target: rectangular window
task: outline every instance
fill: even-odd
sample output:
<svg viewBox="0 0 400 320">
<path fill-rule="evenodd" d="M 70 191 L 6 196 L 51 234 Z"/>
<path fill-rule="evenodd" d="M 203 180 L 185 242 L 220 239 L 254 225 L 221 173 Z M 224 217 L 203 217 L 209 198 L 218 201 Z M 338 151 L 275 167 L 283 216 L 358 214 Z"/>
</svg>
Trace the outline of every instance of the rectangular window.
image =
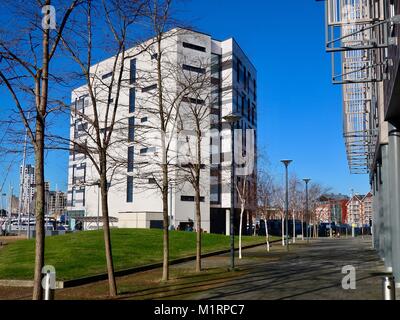
<svg viewBox="0 0 400 320">
<path fill-rule="evenodd" d="M 237 82 L 241 83 L 240 82 L 241 76 L 241 62 L 238 58 L 237 60 L 237 65 L 236 70 L 237 68 L 236 72 L 237 70 Z"/>
<path fill-rule="evenodd" d="M 102 75 L 102 79 L 104 79 L 108 78 L 112 76 L 113 72 L 110 72 Z"/>
<path fill-rule="evenodd" d="M 189 43 L 185 42 L 183 42 L 183 47 L 188 48 L 194 50 L 200 51 L 202 52 L 206 52 L 206 48 L 204 47 Z"/>
<path fill-rule="evenodd" d="M 128 203 L 132 203 L 133 201 L 133 178 L 132 176 L 128 176 L 127 179 L 127 196 L 126 200 Z"/>
<path fill-rule="evenodd" d="M 135 106 L 136 92 L 135 88 L 130 88 L 129 95 L 129 113 L 133 113 L 135 110 Z"/>
<path fill-rule="evenodd" d="M 201 99 L 192 98 L 188 97 L 183 97 L 182 100 L 184 102 L 200 105 L 204 105 L 205 103 L 205 101 Z"/>
<path fill-rule="evenodd" d="M 157 84 L 155 84 L 144 88 L 142 88 L 142 91 L 143 93 L 146 92 L 153 90 L 157 88 Z"/>
<path fill-rule="evenodd" d="M 195 201 L 195 197 L 193 196 L 181 196 L 181 201 L 186 202 L 193 202 Z M 202 195 L 200 198 L 200 202 L 204 202 L 205 200 L 205 199 Z"/>
<path fill-rule="evenodd" d="M 128 163 L 127 168 L 128 172 L 133 172 L 134 162 L 134 148 L 135 147 L 131 146 L 129 147 L 128 148 Z"/>
<path fill-rule="evenodd" d="M 206 70 L 203 68 L 201 68 L 197 67 L 184 64 L 183 65 L 183 70 L 190 71 L 190 72 L 194 72 L 202 74 L 205 74 Z"/>
<path fill-rule="evenodd" d="M 156 184 L 156 179 L 154 178 L 149 178 L 148 181 L 149 184 Z"/>
<path fill-rule="evenodd" d="M 85 108 L 88 103 L 88 100 L 84 99 L 88 96 L 87 95 L 83 95 L 85 96 L 82 96 L 78 99 L 76 99 L 75 104 L 75 111 L 81 113 L 81 114 L 85 114 Z"/>
<path fill-rule="evenodd" d="M 134 84 L 136 81 L 136 59 L 131 59 L 130 62 L 130 84 Z"/>
<path fill-rule="evenodd" d="M 156 150 L 156 148 L 155 147 L 152 147 L 148 148 L 143 148 L 140 150 L 140 154 L 145 154 L 153 152 L 157 151 Z"/>
<path fill-rule="evenodd" d="M 141 118 L 141 123 L 147 122 L 148 121 L 148 117 L 145 117 Z"/>
<path fill-rule="evenodd" d="M 130 117 L 129 119 L 128 117 L 128 142 L 134 142 L 134 135 L 135 123 L 135 119 L 134 117 Z"/>
<path fill-rule="evenodd" d="M 155 53 L 151 55 L 151 60 L 156 60 L 158 56 L 158 53 Z"/>
<path fill-rule="evenodd" d="M 243 76 L 244 89 L 246 92 L 247 88 L 247 72 L 246 67 L 244 67 Z"/>
</svg>

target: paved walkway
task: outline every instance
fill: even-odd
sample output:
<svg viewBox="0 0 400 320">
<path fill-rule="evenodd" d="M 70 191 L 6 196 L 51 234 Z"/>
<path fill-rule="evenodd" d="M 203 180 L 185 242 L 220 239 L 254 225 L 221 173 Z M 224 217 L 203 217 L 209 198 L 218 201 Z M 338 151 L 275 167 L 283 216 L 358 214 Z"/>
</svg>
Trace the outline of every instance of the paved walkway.
<svg viewBox="0 0 400 320">
<path fill-rule="evenodd" d="M 289 254 L 285 254 L 280 250 L 273 250 L 269 255 L 276 255 L 276 259 L 265 259 L 265 249 L 257 248 L 245 251 L 246 260 L 249 262 L 253 260 L 251 264 L 246 263 L 242 266 L 247 272 L 239 278 L 232 279 L 217 287 L 186 297 L 192 299 L 247 299 L 251 300 L 270 299 L 308 299 L 312 300 L 321 299 L 335 300 L 346 299 L 382 299 L 382 278 L 374 273 L 383 271 L 383 265 L 376 253 L 371 247 L 371 238 L 359 238 L 335 239 L 328 239 L 313 240 L 309 245 L 303 244 L 297 245 Z M 341 285 L 342 279 L 345 275 L 341 273 L 344 265 L 353 265 L 356 270 L 356 290 L 344 290 Z"/>
</svg>

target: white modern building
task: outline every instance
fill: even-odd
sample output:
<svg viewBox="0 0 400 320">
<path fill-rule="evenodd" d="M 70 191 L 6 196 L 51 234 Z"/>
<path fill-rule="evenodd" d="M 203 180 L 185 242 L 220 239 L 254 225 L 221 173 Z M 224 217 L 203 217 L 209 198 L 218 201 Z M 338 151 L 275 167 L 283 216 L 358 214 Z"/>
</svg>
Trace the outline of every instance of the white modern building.
<svg viewBox="0 0 400 320">
<path fill-rule="evenodd" d="M 22 213 L 27 214 L 32 206 L 32 202 L 34 197 L 35 191 L 35 168 L 29 164 L 24 167 L 20 165 L 20 179 L 21 193 L 20 197 L 21 199 Z"/>
<path fill-rule="evenodd" d="M 210 35 L 182 29 L 174 29 L 162 42 L 165 82 L 168 89 L 164 94 L 164 104 L 171 107 L 171 118 L 177 120 L 168 125 L 170 152 L 168 163 L 172 165 L 169 174 L 172 180 L 169 192 L 169 203 L 170 225 L 182 228 L 195 222 L 194 189 L 179 168 L 187 168 L 190 163 L 187 159 L 191 147 L 182 148 L 183 143 L 191 144 L 192 138 L 190 132 L 194 128 L 189 109 L 193 104 L 208 109 L 201 123 L 202 139 L 201 201 L 202 229 L 213 233 L 229 233 L 229 224 L 231 201 L 231 166 L 232 152 L 231 127 L 223 118 L 230 113 L 240 114 L 241 118 L 233 127 L 247 130 L 235 142 L 235 155 L 240 155 L 240 164 L 236 167 L 237 176 L 247 174 L 249 184 L 254 184 L 256 167 L 254 157 L 256 153 L 257 105 L 257 93 L 256 70 L 249 59 L 233 38 L 223 41 L 214 40 Z M 157 103 L 156 52 L 150 40 L 134 48 L 127 50 L 124 72 L 122 77 L 124 84 L 118 97 L 118 108 L 111 152 L 114 163 L 109 173 L 109 215 L 119 220 L 116 226 L 124 228 L 158 228 L 162 226 L 162 198 L 157 184 L 159 180 L 160 143 L 159 124 L 156 109 Z M 70 217 L 79 216 L 92 217 L 101 216 L 101 206 L 99 200 L 98 174 L 90 158 L 74 147 L 70 153 L 68 183 L 67 207 Z M 93 119 L 92 103 L 85 85 L 72 91 L 72 105 L 70 138 L 82 144 L 91 145 L 93 130 L 89 119 Z M 109 97 L 106 88 L 110 84 L 115 56 L 92 66 L 91 72 L 97 76 L 94 82 L 96 98 L 100 116 L 117 97 L 113 91 Z M 188 75 L 198 77 L 210 75 L 208 86 L 201 88 L 201 93 L 181 95 L 179 101 L 181 80 Z M 238 223 L 239 204 L 236 195 L 235 216 Z M 100 133 L 107 134 L 108 128 L 105 124 Z"/>
</svg>

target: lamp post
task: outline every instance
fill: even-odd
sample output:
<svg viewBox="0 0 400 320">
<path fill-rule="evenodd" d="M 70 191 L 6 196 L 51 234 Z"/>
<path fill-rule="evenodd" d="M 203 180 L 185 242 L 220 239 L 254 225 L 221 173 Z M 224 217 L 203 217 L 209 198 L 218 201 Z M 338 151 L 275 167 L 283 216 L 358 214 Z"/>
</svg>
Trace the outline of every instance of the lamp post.
<svg viewBox="0 0 400 320">
<path fill-rule="evenodd" d="M 288 252 L 289 250 L 289 246 L 288 219 L 289 202 L 289 198 L 288 193 L 289 193 L 288 188 L 288 167 L 292 160 L 281 160 L 285 167 L 285 180 L 286 184 L 285 201 L 285 213 L 286 237 L 286 248 Z"/>
<path fill-rule="evenodd" d="M 306 207 L 307 227 L 307 244 L 309 241 L 309 223 L 308 206 L 308 184 L 311 179 L 307 178 L 304 178 L 303 181 L 305 182 L 306 198 Z"/>
<path fill-rule="evenodd" d="M 230 124 L 231 132 L 231 147 L 232 153 L 231 151 L 232 156 L 231 165 L 232 165 L 231 172 L 231 197 L 230 220 L 230 257 L 231 259 L 230 264 L 230 268 L 232 272 L 234 269 L 234 216 L 235 196 L 234 181 L 235 177 L 234 146 L 234 126 L 241 118 L 240 114 L 231 113 L 223 117 L 226 122 Z"/>
</svg>

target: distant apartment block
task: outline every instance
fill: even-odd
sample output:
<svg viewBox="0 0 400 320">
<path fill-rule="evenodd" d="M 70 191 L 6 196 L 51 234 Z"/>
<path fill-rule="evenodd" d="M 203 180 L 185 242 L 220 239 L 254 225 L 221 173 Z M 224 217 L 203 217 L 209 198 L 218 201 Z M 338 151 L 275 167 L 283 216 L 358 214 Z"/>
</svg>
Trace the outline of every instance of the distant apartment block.
<svg viewBox="0 0 400 320">
<path fill-rule="evenodd" d="M 317 218 L 319 222 L 328 223 L 334 222 L 336 225 L 345 224 L 347 223 L 347 207 L 346 205 L 350 198 L 341 194 L 328 194 L 326 195 L 322 195 L 318 200 L 317 205 L 315 210 Z"/>
<path fill-rule="evenodd" d="M 203 139 L 201 147 L 204 164 L 201 175 L 201 199 L 202 230 L 214 233 L 229 233 L 229 224 L 231 200 L 231 164 L 232 154 L 230 125 L 224 121 L 224 116 L 234 112 L 241 115 L 241 120 L 235 125 L 235 129 L 248 129 L 254 133 L 254 149 L 256 154 L 257 114 L 257 76 L 255 67 L 233 38 L 222 41 L 213 39 L 210 35 L 182 29 L 173 29 L 169 37 L 163 40 L 162 46 L 169 60 L 177 69 L 170 71 L 170 96 L 177 93 L 179 74 L 200 74 L 211 73 L 211 80 L 208 87 L 204 88 L 206 98 L 189 96 L 182 97 L 179 124 L 182 128 L 194 130 L 188 119 L 187 106 L 192 103 L 209 106 L 209 113 L 203 125 L 203 133 L 218 132 L 219 136 Z M 127 62 L 127 71 L 124 79 L 129 84 L 121 89 L 119 99 L 121 106 L 118 110 L 117 122 L 124 124 L 119 127 L 118 136 L 122 142 L 114 145 L 115 155 L 125 159 L 126 165 L 118 169 L 110 179 L 109 190 L 109 215 L 118 220 L 117 227 L 142 228 L 158 228 L 162 226 L 162 199 L 160 193 L 155 186 L 156 180 L 149 169 L 144 170 L 143 175 L 149 178 L 138 180 L 134 174 L 142 163 L 150 164 L 159 156 L 160 142 L 154 115 L 150 110 L 156 105 L 151 103 L 157 89 L 157 81 L 149 75 L 155 73 L 157 56 L 152 48 L 144 52 L 140 52 L 145 43 L 140 46 L 127 50 L 127 55 L 135 56 Z M 98 176 L 91 161 L 81 151 L 73 149 L 70 153 L 69 162 L 67 207 L 70 217 L 91 217 L 101 215 L 101 208 L 98 204 L 99 197 Z M 184 181 L 178 185 L 171 185 L 168 202 L 171 225 L 175 228 L 195 222 L 194 190 L 191 185 Z M 96 85 L 99 109 L 105 108 L 106 97 L 101 96 L 102 88 L 110 78 L 112 65 L 115 58 L 112 57 L 93 66 L 93 70 L 101 80 Z M 87 134 L 91 129 L 88 121 L 71 111 L 71 126 L 70 135 L 72 140 L 90 143 Z M 93 108 L 85 85 L 72 91 L 72 105 L 87 117 L 93 117 Z M 179 133 L 171 129 L 171 149 L 178 150 Z M 250 142 L 245 134 L 240 141 L 241 156 L 246 156 L 246 150 Z M 236 195 L 234 218 L 238 221 L 239 205 Z M 135 142 L 138 135 L 143 139 L 141 143 Z M 255 182 L 253 174 L 249 179 L 249 184 Z M 212 160 L 215 156 L 219 159 L 215 164 Z M 106 133 L 108 128 L 102 128 L 102 134 Z M 143 127 L 148 129 L 144 134 Z M 179 175 L 176 171 L 171 175 Z"/>
<path fill-rule="evenodd" d="M 348 224 L 354 224 L 358 227 L 369 225 L 372 218 L 372 200 L 373 198 L 371 192 L 366 195 L 360 195 L 356 194 L 352 196 L 352 198 L 348 201 L 347 205 L 348 215 Z"/>
</svg>

